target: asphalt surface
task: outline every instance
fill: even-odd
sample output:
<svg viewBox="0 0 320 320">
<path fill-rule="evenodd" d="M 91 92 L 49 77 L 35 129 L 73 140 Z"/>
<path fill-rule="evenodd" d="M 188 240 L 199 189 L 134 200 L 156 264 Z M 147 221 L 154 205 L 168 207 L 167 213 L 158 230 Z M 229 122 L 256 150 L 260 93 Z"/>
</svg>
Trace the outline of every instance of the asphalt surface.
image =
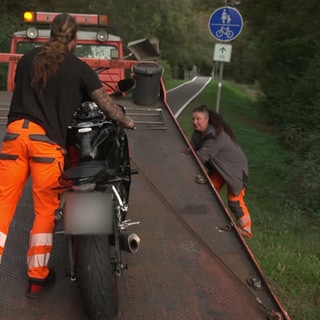
<svg viewBox="0 0 320 320">
<path fill-rule="evenodd" d="M 189 81 L 168 91 L 167 102 L 173 112 L 177 118 L 193 99 L 195 99 L 205 88 L 207 84 L 211 81 L 211 77 L 196 77 Z"/>
</svg>

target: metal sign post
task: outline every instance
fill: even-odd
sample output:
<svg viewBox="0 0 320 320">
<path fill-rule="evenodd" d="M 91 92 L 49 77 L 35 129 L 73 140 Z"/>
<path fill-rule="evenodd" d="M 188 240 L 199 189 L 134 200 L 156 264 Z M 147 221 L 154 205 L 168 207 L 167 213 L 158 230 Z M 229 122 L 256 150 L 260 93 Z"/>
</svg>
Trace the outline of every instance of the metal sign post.
<svg viewBox="0 0 320 320">
<path fill-rule="evenodd" d="M 223 67 L 224 67 L 223 62 L 220 62 L 219 65 L 219 71 L 218 88 L 217 94 L 216 107 L 216 112 L 219 113 L 220 102 L 221 98 L 222 83 Z"/>
<path fill-rule="evenodd" d="M 223 62 L 231 62 L 231 56 L 232 46 L 225 43 L 233 40 L 241 33 L 243 25 L 242 17 L 238 10 L 234 8 L 226 6 L 219 8 L 213 12 L 209 20 L 208 26 L 211 34 L 214 38 L 223 43 L 216 43 L 215 46 L 213 60 L 219 62 L 219 74 L 218 87 L 216 107 L 217 114 L 219 111 L 221 96 L 222 85 L 223 67 Z"/>
</svg>

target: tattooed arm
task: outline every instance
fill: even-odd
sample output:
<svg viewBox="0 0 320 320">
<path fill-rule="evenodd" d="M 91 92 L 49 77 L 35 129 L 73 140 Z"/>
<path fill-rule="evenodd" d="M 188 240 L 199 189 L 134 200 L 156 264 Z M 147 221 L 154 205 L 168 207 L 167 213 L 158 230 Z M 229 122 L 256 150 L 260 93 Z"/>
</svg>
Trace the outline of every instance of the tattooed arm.
<svg viewBox="0 0 320 320">
<path fill-rule="evenodd" d="M 91 93 L 90 96 L 91 98 L 106 115 L 110 118 L 118 122 L 124 127 L 130 128 L 134 126 L 134 121 L 130 118 L 125 115 L 123 111 L 112 99 L 107 93 L 104 88 L 99 88 Z"/>
</svg>

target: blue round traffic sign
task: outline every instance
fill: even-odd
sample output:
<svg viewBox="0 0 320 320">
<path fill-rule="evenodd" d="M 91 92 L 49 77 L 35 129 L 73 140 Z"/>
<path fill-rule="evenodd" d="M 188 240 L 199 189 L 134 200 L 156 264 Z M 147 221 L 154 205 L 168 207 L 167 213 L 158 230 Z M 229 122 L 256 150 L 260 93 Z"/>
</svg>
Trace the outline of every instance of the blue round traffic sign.
<svg viewBox="0 0 320 320">
<path fill-rule="evenodd" d="M 214 38 L 220 41 L 227 42 L 233 40 L 241 33 L 243 25 L 243 20 L 241 15 L 237 9 L 228 6 L 219 8 L 213 12 L 209 20 L 208 28 L 210 32 Z"/>
</svg>

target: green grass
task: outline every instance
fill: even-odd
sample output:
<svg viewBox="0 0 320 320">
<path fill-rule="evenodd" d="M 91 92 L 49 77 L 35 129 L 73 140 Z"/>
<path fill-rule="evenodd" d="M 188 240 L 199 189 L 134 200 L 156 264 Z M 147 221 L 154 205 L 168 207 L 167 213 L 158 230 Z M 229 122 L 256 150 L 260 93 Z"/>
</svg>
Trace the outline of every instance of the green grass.
<svg viewBox="0 0 320 320">
<path fill-rule="evenodd" d="M 266 121 L 265 115 L 261 113 L 255 101 L 256 91 L 251 88 L 224 81 L 221 92 L 221 103 L 219 109 L 225 120 L 232 128 L 249 161 L 249 182 L 246 194 L 246 202 L 252 215 L 254 238 L 248 243 L 267 277 L 269 282 L 292 320 L 316 320 L 320 318 L 320 222 L 310 218 L 296 202 L 294 197 L 287 192 L 291 179 L 290 173 L 294 155 L 282 149 L 278 142 L 276 130 Z M 190 105 L 179 117 L 179 121 L 188 138 L 192 132 L 191 115 L 193 107 L 204 103 L 215 110 L 217 87 L 217 82 L 211 82 L 207 87 Z M 167 86 L 172 87 L 175 82 L 170 82 Z"/>
</svg>

